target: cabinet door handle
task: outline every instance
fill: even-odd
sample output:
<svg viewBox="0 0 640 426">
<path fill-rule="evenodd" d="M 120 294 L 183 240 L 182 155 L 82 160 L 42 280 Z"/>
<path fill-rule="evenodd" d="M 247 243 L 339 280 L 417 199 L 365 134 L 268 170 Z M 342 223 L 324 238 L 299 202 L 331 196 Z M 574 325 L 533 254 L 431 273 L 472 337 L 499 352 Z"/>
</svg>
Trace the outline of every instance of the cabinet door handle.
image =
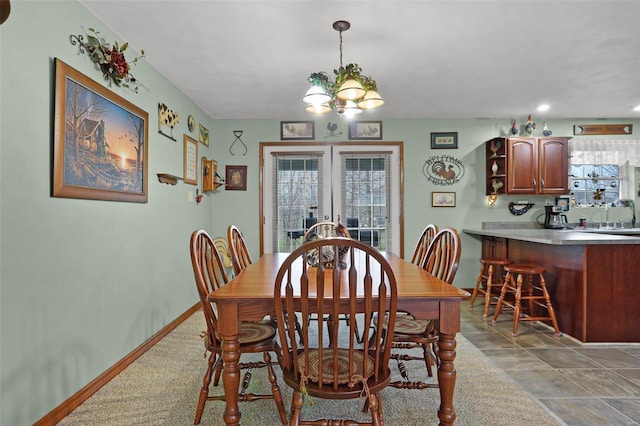
<svg viewBox="0 0 640 426">
<path fill-rule="evenodd" d="M 536 179 L 533 179 L 533 186 L 535 190 L 537 187 L 537 183 Z"/>
<path fill-rule="evenodd" d="M 541 179 L 541 186 L 544 190 L 545 185 L 544 181 L 545 180 Z"/>
</svg>

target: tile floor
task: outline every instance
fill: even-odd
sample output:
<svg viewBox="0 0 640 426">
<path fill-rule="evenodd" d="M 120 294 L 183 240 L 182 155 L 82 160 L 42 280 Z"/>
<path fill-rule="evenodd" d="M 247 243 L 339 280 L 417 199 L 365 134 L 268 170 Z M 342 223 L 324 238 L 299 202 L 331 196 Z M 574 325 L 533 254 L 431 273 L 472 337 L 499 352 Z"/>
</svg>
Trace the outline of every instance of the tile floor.
<svg viewBox="0 0 640 426">
<path fill-rule="evenodd" d="M 496 365 L 502 369 L 543 405 L 568 425 L 640 425 L 640 344 L 584 344 L 567 336 L 555 336 L 553 329 L 537 322 L 520 322 L 517 336 L 512 338 L 513 316 L 503 310 L 496 324 L 492 324 L 493 305 L 490 309 L 488 318 L 483 318 L 484 299 L 478 296 L 472 309 L 467 301 L 463 302 L 461 311 L 461 333 Z"/>
</svg>

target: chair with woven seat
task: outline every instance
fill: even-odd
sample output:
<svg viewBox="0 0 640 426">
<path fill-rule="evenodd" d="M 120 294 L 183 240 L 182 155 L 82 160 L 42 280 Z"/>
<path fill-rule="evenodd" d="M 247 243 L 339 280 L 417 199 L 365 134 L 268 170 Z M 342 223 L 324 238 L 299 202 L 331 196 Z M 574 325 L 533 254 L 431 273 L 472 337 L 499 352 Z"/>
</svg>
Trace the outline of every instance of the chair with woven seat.
<svg viewBox="0 0 640 426">
<path fill-rule="evenodd" d="M 408 349 L 421 348 L 423 353 L 422 357 L 404 353 L 393 353 L 391 357 L 396 360 L 404 380 L 391 383 L 393 387 L 404 389 L 420 389 L 437 387 L 437 384 L 430 384 L 420 381 L 411 381 L 407 375 L 404 366 L 401 361 L 420 360 L 424 362 L 429 377 L 433 376 L 432 364 L 439 365 L 438 350 L 438 332 L 437 321 L 416 319 L 410 312 L 398 311 L 396 319 L 396 325 L 393 337 L 393 349 Z M 439 231 L 434 237 L 429 246 L 420 266 L 432 275 L 450 284 L 453 282 L 458 266 L 461 253 L 461 242 L 459 234 L 455 229 L 448 227 Z"/>
<path fill-rule="evenodd" d="M 230 225 L 227 231 L 227 235 L 229 250 L 235 275 L 237 275 L 249 265 L 253 263 L 244 238 L 238 227 L 234 225 Z"/>
<path fill-rule="evenodd" d="M 205 404 L 208 400 L 225 401 L 225 395 L 210 395 L 209 386 L 215 371 L 214 386 L 218 384 L 223 365 L 221 341 L 217 329 L 217 319 L 215 306 L 206 299 L 208 295 L 227 283 L 227 277 L 222 259 L 211 237 L 203 230 L 196 230 L 191 234 L 190 245 L 191 259 L 197 288 L 207 326 L 207 330 L 203 333 L 205 348 L 210 353 L 196 410 L 194 424 L 200 424 Z M 286 416 L 282 396 L 272 364 L 270 352 L 277 352 L 277 347 L 275 343 L 276 331 L 271 325 L 260 322 L 243 322 L 239 332 L 240 354 L 251 353 L 263 353 L 263 361 L 246 363 L 239 363 L 239 369 L 247 369 L 242 384 L 238 397 L 238 401 L 254 401 L 262 399 L 274 399 L 282 423 L 286 425 Z M 247 392 L 251 377 L 251 368 L 267 368 L 269 383 L 270 381 L 272 394 L 258 394 L 251 392 Z"/>
<path fill-rule="evenodd" d="M 416 245 L 412 258 L 411 263 L 421 266 L 423 264 L 426 253 L 431 242 L 435 236 L 438 232 L 438 227 L 433 224 L 428 224 L 424 229 Z"/>
<path fill-rule="evenodd" d="M 389 263 L 379 251 L 359 241 L 342 237 L 312 240 L 293 251 L 282 264 L 275 280 L 274 291 L 275 309 L 278 323 L 287 321 L 287 326 L 278 328 L 279 342 L 282 352 L 280 363 L 284 382 L 293 389 L 293 393 L 289 425 L 326 425 L 330 424 L 369 425 L 383 425 L 382 399 L 380 393 L 390 382 L 389 360 L 397 306 L 396 278 Z M 371 415 L 371 422 L 362 423 L 351 419 L 331 419 L 303 420 L 301 411 L 306 398 L 340 399 L 358 399 L 366 394 L 367 407 Z M 379 323 L 373 339 L 374 344 L 365 349 L 356 340 L 354 323 L 347 325 L 339 321 L 328 322 L 328 318 L 344 314 L 352 316 L 362 314 L 370 320 L 374 314 L 381 320 L 386 309 L 388 313 L 388 334 Z M 302 329 L 306 345 L 298 345 L 292 319 L 296 313 L 306 317 L 313 313 L 318 314 L 318 322 L 305 323 Z M 345 269 L 333 267 L 335 254 L 344 252 Z M 310 408 L 305 410 L 305 417 L 316 417 Z M 365 325 L 365 333 L 372 332 L 368 321 Z"/>
</svg>

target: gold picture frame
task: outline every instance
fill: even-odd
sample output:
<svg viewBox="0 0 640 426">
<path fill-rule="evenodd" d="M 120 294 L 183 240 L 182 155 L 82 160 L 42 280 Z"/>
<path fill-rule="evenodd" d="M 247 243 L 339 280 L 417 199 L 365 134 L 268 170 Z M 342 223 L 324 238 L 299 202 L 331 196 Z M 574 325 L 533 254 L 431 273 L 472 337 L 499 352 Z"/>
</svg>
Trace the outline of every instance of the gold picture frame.
<svg viewBox="0 0 640 426">
<path fill-rule="evenodd" d="M 183 141 L 183 180 L 185 184 L 198 185 L 198 180 L 197 160 L 198 156 L 198 141 L 197 141 L 186 134 L 184 134 Z"/>
<path fill-rule="evenodd" d="M 209 129 L 200 123 L 199 124 L 199 142 L 208 147 L 209 145 L 210 136 Z"/>
<path fill-rule="evenodd" d="M 53 175 L 52 196 L 57 197 L 144 203 L 148 202 L 148 113 L 56 58 L 55 65 L 54 143 L 53 158 Z"/>
</svg>

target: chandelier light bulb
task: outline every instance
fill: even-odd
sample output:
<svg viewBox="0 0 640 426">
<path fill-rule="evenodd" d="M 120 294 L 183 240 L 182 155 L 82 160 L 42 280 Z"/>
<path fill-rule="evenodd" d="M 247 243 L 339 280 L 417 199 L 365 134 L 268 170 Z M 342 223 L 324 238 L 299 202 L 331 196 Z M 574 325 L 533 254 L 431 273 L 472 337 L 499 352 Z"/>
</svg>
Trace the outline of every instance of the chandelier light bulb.
<svg viewBox="0 0 640 426">
<path fill-rule="evenodd" d="M 337 93 L 337 97 L 344 100 L 355 100 L 360 99 L 364 96 L 366 92 L 360 83 L 354 79 L 349 79 L 342 84 Z"/>
<path fill-rule="evenodd" d="M 303 98 L 303 102 L 314 105 L 319 105 L 327 103 L 331 101 L 331 96 L 327 94 L 323 88 L 319 86 L 312 86 L 307 92 Z"/>
<path fill-rule="evenodd" d="M 357 103 L 358 107 L 362 109 L 371 109 L 376 108 L 384 104 L 383 100 L 378 92 L 374 90 L 368 90 L 365 95 L 364 98 Z"/>
</svg>

